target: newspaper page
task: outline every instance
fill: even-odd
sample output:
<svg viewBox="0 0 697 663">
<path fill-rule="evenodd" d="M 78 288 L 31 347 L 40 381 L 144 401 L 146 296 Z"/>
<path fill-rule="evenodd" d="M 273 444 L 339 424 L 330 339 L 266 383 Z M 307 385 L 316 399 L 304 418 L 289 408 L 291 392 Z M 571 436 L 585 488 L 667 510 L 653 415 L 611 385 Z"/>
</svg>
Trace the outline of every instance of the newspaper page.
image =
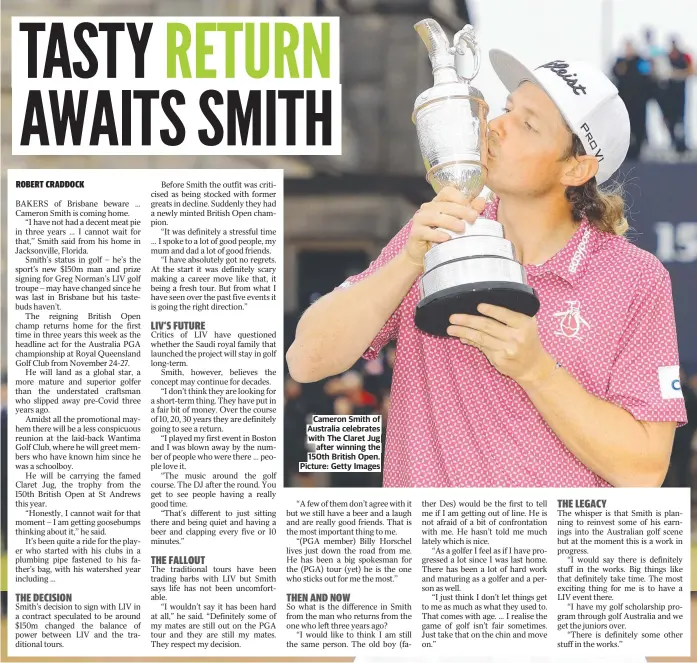
<svg viewBox="0 0 697 663">
<path fill-rule="evenodd" d="M 691 490 L 680 478 L 692 460 L 675 452 L 693 420 L 690 387 L 682 371 L 681 278 L 670 262 L 690 269 L 690 223 L 656 229 L 658 259 L 636 244 L 597 187 L 620 169 L 630 144 L 630 124 L 602 109 L 627 107 L 599 67 L 535 55 L 541 74 L 514 73 L 504 114 L 489 112 L 489 96 L 468 84 L 487 52 L 463 25 L 475 22 L 466 9 L 356 6 L 351 3 L 236 3 L 175 16 L 105 16 L 99 5 L 57 16 L 2 11 L 12 47 L 3 53 L 3 78 L 11 54 L 11 153 L 4 176 L 3 245 L 6 400 L 3 410 L 3 657 L 12 660 L 268 659 L 386 661 L 645 661 L 647 657 L 691 655 Z M 537 183 L 566 130 L 581 147 L 557 188 L 565 207 L 544 207 Z M 572 122 L 568 104 L 590 91 L 594 105 Z M 486 58 L 499 73 L 520 66 L 493 51 Z M 464 140 L 477 150 L 452 156 Z M 521 205 L 515 185 L 536 203 Z"/>
</svg>

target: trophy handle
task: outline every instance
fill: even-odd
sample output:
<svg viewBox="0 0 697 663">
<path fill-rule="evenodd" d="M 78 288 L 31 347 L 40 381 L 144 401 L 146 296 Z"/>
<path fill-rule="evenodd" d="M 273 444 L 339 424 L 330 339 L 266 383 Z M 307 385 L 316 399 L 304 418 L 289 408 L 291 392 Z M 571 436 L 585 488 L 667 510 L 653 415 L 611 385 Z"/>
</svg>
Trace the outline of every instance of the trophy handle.
<svg viewBox="0 0 697 663">
<path fill-rule="evenodd" d="M 481 52 L 476 39 L 473 26 L 468 24 L 454 35 L 454 45 L 451 49 L 455 56 L 455 67 L 459 78 L 465 83 L 469 83 L 475 78 L 479 71 L 481 63 Z M 470 50 L 474 58 L 474 69 L 472 75 L 468 77 L 464 75 L 465 69 L 465 47 Z"/>
<path fill-rule="evenodd" d="M 454 64 L 453 57 L 453 51 L 449 41 L 441 26 L 434 19 L 424 19 L 415 24 L 414 28 L 428 49 L 429 57 L 431 62 L 434 75 L 440 70 L 445 69 L 452 69 Z"/>
</svg>

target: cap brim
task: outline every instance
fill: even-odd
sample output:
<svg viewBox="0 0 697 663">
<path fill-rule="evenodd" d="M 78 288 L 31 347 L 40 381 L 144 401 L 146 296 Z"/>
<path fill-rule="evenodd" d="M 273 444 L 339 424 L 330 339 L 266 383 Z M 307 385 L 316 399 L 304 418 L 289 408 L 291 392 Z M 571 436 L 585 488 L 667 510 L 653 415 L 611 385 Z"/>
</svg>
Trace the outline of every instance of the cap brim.
<svg viewBox="0 0 697 663">
<path fill-rule="evenodd" d="M 524 81 L 529 80 L 541 86 L 539 81 L 532 71 L 518 60 L 508 53 L 498 49 L 491 49 L 489 52 L 489 59 L 496 74 L 509 92 L 513 91 Z"/>
<path fill-rule="evenodd" d="M 549 91 L 539 80 L 531 70 L 514 57 L 508 53 L 498 49 L 491 49 L 489 52 L 489 59 L 496 74 L 509 92 L 513 92 L 523 81 L 528 81 L 532 82 L 541 88 L 552 100 L 567 124 L 573 133 L 572 124 L 564 112 L 558 105 Z"/>
</svg>

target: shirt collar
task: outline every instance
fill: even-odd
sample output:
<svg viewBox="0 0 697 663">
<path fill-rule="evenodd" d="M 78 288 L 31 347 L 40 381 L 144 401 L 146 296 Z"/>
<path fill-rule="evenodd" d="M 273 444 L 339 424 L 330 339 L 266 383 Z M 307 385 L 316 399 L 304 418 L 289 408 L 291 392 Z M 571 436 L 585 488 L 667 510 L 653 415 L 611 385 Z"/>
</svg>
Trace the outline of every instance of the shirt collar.
<svg viewBox="0 0 697 663">
<path fill-rule="evenodd" d="M 526 273 L 531 276 L 538 276 L 548 273 L 554 274 L 571 284 L 574 284 L 587 267 L 589 257 L 597 248 L 599 240 L 599 231 L 584 217 L 579 223 L 574 234 L 563 248 L 540 265 L 525 265 Z M 485 211 L 484 216 L 493 219 L 497 218 L 499 198 L 494 196 L 491 203 L 491 207 Z"/>
</svg>

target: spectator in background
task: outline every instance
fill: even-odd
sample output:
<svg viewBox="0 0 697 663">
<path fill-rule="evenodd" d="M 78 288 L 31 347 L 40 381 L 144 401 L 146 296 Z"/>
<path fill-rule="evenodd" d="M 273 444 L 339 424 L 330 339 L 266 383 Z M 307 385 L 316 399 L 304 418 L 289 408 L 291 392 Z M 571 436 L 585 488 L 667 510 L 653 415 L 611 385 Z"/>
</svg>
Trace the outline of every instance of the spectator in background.
<svg viewBox="0 0 697 663">
<path fill-rule="evenodd" d="M 384 467 L 385 447 L 388 421 L 391 404 L 391 396 L 389 392 L 384 394 L 381 405 L 380 413 L 382 416 L 382 431 L 381 438 L 382 444 L 381 461 L 382 467 Z M 381 474 L 380 485 L 382 485 L 382 476 Z"/>
<path fill-rule="evenodd" d="M 684 398 L 688 421 L 686 425 L 676 430 L 671 456 L 669 470 L 663 487 L 692 487 L 692 464 L 693 452 L 692 445 L 694 436 L 697 429 L 697 395 L 688 382 L 685 370 L 681 366 L 680 375 L 681 386 Z"/>
<path fill-rule="evenodd" d="M 392 344 L 387 346 L 385 353 L 385 379 L 388 389 L 392 382 L 395 362 L 396 358 L 396 346 Z"/>
<path fill-rule="evenodd" d="M 378 401 L 375 395 L 369 392 L 364 389 L 364 380 L 363 376 L 360 372 L 353 370 L 343 374 L 341 378 L 342 392 L 349 399 L 353 406 L 354 410 L 351 414 L 361 415 L 372 414 L 378 405 Z"/>
<path fill-rule="evenodd" d="M 646 122 L 646 109 L 650 94 L 651 81 L 649 76 L 650 64 L 638 54 L 631 40 L 626 40 L 625 45 L 625 51 L 623 55 L 618 57 L 613 67 L 612 74 L 620 96 L 624 102 L 630 118 L 630 145 L 626 159 L 637 160 L 647 139 Z"/>
<path fill-rule="evenodd" d="M 691 389 L 696 393 L 697 393 L 697 373 L 694 374 L 687 378 L 687 382 Z"/>
<path fill-rule="evenodd" d="M 359 385 L 362 391 L 362 378 L 356 370 L 345 374 L 344 377 L 349 376 L 348 385 L 354 392 L 354 399 L 345 394 L 337 397 L 334 402 L 334 414 L 344 416 L 363 414 L 373 414 L 372 410 L 365 411 L 367 406 L 356 404 L 355 394 L 358 387 L 355 385 Z M 330 475 L 331 479 L 331 486 L 339 488 L 344 487 L 381 487 L 381 474 L 369 472 L 334 472 Z"/>
<path fill-rule="evenodd" d="M 352 369 L 337 377 L 333 377 L 313 384 L 300 384 L 287 375 L 285 383 L 284 422 L 284 485 L 289 486 L 319 487 L 327 480 L 332 487 L 382 487 L 382 474 L 378 472 L 364 473 L 311 473 L 298 471 L 298 464 L 306 460 L 308 450 L 312 451 L 312 445 L 308 448 L 306 440 L 306 425 L 312 414 L 358 415 L 373 414 L 385 414 L 389 404 L 389 392 L 391 384 L 391 368 L 394 363 L 394 348 L 390 358 L 386 355 L 373 362 L 358 361 Z M 368 378 L 374 379 L 371 386 L 367 387 Z M 389 378 L 383 373 L 389 366 Z"/>
<path fill-rule="evenodd" d="M 379 399 L 384 392 L 385 376 L 385 364 L 384 357 L 380 356 L 371 360 L 364 360 L 361 370 L 363 375 L 364 389 L 368 392 L 374 395 Z"/>
<path fill-rule="evenodd" d="M 657 102 L 665 124 L 668 129 L 668 120 L 669 112 L 668 103 L 669 93 L 668 88 L 672 74 L 672 69 L 667 51 L 658 45 L 655 41 L 652 29 L 647 29 L 645 33 L 645 57 L 650 64 L 650 69 L 651 81 L 649 99 L 653 99 Z"/>
<path fill-rule="evenodd" d="M 393 344 L 389 344 L 379 356 L 374 359 L 366 360 L 363 365 L 362 370 L 364 377 L 364 389 L 370 393 L 375 395 L 379 401 L 389 392 L 391 387 L 396 353 L 396 349 Z"/>
<path fill-rule="evenodd" d="M 671 78 L 668 84 L 666 109 L 667 107 L 667 125 L 670 133 L 673 146 L 678 154 L 682 154 L 687 151 L 685 127 L 686 93 L 686 83 L 688 78 L 695 73 L 694 61 L 690 55 L 679 48 L 677 38 L 673 37 L 671 41 L 671 49 L 668 55 L 671 68 Z"/>
<path fill-rule="evenodd" d="M 307 460 L 307 450 L 305 445 L 306 435 L 306 418 L 309 413 L 308 403 L 303 397 L 303 386 L 288 376 L 285 381 L 284 428 L 284 486 L 298 485 L 305 476 L 298 472 L 298 464 Z"/>
</svg>

